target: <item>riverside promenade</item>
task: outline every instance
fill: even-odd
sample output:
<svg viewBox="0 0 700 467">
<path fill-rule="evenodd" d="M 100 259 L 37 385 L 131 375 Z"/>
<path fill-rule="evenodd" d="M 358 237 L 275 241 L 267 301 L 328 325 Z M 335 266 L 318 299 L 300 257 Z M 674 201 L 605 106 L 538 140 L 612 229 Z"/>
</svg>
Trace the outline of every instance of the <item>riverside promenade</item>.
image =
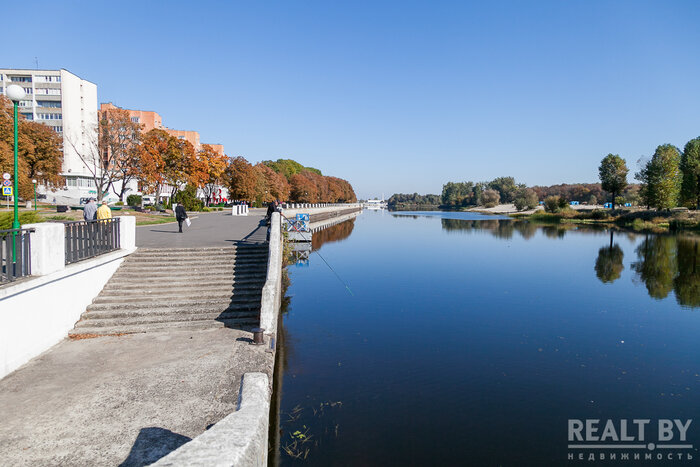
<svg viewBox="0 0 700 467">
<path fill-rule="evenodd" d="M 212 328 L 173 329 L 91 338 L 65 339 L 4 378 L 0 382 L 0 405 L 3 419 L 0 425 L 0 465 L 71 465 L 138 466 L 151 464 L 202 433 L 237 409 L 242 375 L 249 373 L 266 375 L 272 379 L 274 356 L 265 346 L 250 345 L 252 334 L 247 330 L 222 325 Z M 264 210 L 252 209 L 249 216 L 235 217 L 227 212 L 193 214 L 191 227 L 178 235 L 176 223 L 136 227 L 136 243 L 139 248 L 133 258 L 152 248 L 171 248 L 177 252 L 187 248 L 226 248 L 263 244 L 266 239 L 266 227 L 262 225 Z M 165 277 L 152 282 L 152 288 L 163 292 L 162 301 L 183 293 Z M 185 263 L 180 267 L 194 281 L 207 271 L 196 272 Z"/>
</svg>

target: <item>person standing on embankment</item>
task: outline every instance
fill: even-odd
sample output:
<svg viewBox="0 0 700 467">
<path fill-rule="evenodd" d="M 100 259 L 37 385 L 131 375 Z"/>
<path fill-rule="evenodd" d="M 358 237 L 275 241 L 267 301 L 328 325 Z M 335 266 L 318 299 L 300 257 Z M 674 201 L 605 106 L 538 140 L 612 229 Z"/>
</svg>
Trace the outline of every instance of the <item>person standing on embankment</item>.
<svg viewBox="0 0 700 467">
<path fill-rule="evenodd" d="M 188 217 L 185 208 L 181 205 L 183 204 L 178 204 L 175 209 L 175 213 L 176 219 L 178 223 L 179 229 L 179 233 L 182 233 L 182 225 L 185 220 Z"/>
</svg>

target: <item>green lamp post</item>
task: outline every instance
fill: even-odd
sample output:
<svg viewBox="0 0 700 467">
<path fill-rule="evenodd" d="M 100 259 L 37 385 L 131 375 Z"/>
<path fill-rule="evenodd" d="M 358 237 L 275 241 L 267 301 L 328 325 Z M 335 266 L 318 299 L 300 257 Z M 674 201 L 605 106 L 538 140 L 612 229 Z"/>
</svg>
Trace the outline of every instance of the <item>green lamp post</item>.
<svg viewBox="0 0 700 467">
<path fill-rule="evenodd" d="M 36 189 L 37 181 L 38 180 L 34 179 L 32 181 L 34 188 L 34 210 L 37 211 L 37 196 Z"/>
<path fill-rule="evenodd" d="M 25 98 L 26 94 L 23 88 L 20 86 L 12 84 L 6 88 L 6 96 L 13 102 L 14 112 L 14 170 L 13 174 L 14 188 L 13 192 L 14 206 L 14 217 L 12 225 L 12 229 L 19 229 L 20 227 L 18 208 L 18 106 L 19 102 Z M 13 235 L 13 262 L 15 261 L 16 255 L 16 238 L 17 234 L 16 231 Z"/>
</svg>

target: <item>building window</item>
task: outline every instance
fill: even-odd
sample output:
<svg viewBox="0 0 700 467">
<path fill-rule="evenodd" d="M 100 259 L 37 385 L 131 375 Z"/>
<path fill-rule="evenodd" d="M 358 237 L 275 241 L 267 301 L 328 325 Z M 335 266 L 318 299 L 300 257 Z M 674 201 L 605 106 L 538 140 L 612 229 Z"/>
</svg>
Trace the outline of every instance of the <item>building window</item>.
<svg viewBox="0 0 700 467">
<path fill-rule="evenodd" d="M 33 103 L 31 100 L 24 100 L 19 102 L 19 107 L 32 107 Z"/>
<path fill-rule="evenodd" d="M 46 120 L 57 120 L 62 119 L 62 115 L 57 113 L 53 114 L 40 113 L 36 115 L 39 119 Z"/>
<path fill-rule="evenodd" d="M 63 131 L 62 128 L 62 126 L 51 126 L 51 127 L 55 132 L 60 133 Z"/>
<path fill-rule="evenodd" d="M 37 100 L 37 105 L 38 107 L 57 108 L 61 108 L 61 102 L 59 101 L 45 101 Z"/>
<path fill-rule="evenodd" d="M 31 76 L 9 76 L 10 81 L 15 82 L 26 82 L 30 83 L 33 81 L 32 80 Z"/>
<path fill-rule="evenodd" d="M 33 120 L 33 114 L 31 113 L 21 113 L 21 116 L 25 118 L 27 120 Z"/>
<path fill-rule="evenodd" d="M 186 138 L 183 136 L 178 136 L 178 139 L 183 140 Z"/>
<path fill-rule="evenodd" d="M 131 121 L 135 123 L 140 123 L 140 118 L 138 117 L 131 117 Z"/>
<path fill-rule="evenodd" d="M 26 88 L 23 88 L 26 94 L 32 94 L 33 92 L 32 88 L 30 86 L 29 88 L 25 87 Z"/>
</svg>

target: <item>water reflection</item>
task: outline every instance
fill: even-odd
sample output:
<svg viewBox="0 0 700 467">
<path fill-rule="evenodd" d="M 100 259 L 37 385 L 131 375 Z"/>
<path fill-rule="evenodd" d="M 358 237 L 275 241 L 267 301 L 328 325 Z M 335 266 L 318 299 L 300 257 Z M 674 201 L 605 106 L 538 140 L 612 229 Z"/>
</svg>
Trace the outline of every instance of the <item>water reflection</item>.
<svg viewBox="0 0 700 467">
<path fill-rule="evenodd" d="M 698 260 L 700 253 L 698 245 L 700 239 L 693 237 L 659 236 L 646 236 L 642 243 L 636 249 L 638 261 L 632 265 L 637 275 L 637 279 L 644 284 L 649 295 L 657 299 L 664 299 L 673 291 L 679 304 L 686 307 L 700 307 L 700 271 L 698 271 Z"/>
<path fill-rule="evenodd" d="M 619 245 L 613 244 L 614 240 L 614 232 L 610 231 L 610 242 L 609 246 L 602 247 L 599 251 L 595 266 L 596 275 L 601 282 L 606 283 L 611 283 L 620 278 L 621 273 L 624 268 L 623 262 L 624 254 Z"/>
<path fill-rule="evenodd" d="M 313 233 L 312 240 L 312 246 L 313 250 L 319 250 L 323 245 L 328 243 L 342 241 L 350 236 L 355 226 L 355 218 L 349 220 Z"/>
</svg>

